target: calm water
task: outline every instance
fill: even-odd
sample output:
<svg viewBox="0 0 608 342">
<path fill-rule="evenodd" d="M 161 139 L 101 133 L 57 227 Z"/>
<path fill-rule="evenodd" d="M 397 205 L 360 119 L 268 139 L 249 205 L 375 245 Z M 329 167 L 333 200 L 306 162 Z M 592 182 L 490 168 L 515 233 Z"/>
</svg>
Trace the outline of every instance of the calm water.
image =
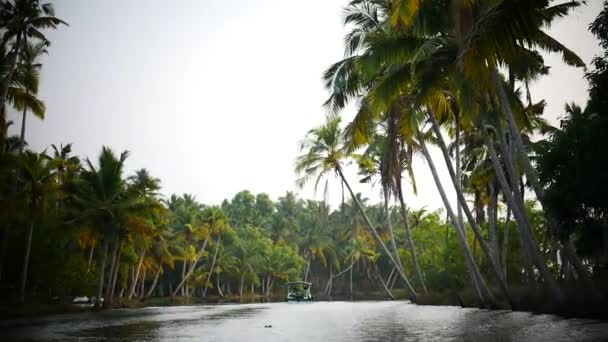
<svg viewBox="0 0 608 342">
<path fill-rule="evenodd" d="M 435 341 L 608 341 L 608 324 L 588 320 L 564 319 L 548 315 L 534 315 L 521 312 L 489 311 L 451 307 L 419 306 L 394 301 L 390 302 L 322 302 L 307 304 L 272 303 L 268 304 L 216 305 L 115 310 L 105 312 L 73 315 L 51 316 L 29 321 L 24 320 L 0 322 L 0 341 L 7 341 Z"/>
</svg>

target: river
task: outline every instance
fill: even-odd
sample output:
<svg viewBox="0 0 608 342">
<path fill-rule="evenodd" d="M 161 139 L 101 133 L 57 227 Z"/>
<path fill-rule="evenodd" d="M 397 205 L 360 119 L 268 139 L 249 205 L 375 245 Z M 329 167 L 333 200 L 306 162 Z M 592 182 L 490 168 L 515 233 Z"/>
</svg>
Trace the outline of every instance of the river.
<svg viewBox="0 0 608 342">
<path fill-rule="evenodd" d="M 272 303 L 260 304 L 235 304 L 168 307 L 152 307 L 140 309 L 120 309 L 101 312 L 50 316 L 26 320 L 0 321 L 0 341 L 350 341 L 552 341 L 608 341 L 608 323 L 579 319 L 565 319 L 550 315 L 537 315 L 523 312 L 493 311 L 442 306 L 419 306 L 399 301 L 371 302 L 319 302 L 304 304 Z"/>
</svg>

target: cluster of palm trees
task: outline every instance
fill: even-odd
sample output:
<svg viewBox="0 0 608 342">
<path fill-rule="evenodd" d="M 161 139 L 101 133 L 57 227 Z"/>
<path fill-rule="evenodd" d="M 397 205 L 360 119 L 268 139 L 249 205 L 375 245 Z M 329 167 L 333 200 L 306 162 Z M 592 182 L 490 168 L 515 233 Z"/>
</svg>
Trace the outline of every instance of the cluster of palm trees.
<svg viewBox="0 0 608 342">
<path fill-rule="evenodd" d="M 564 299 L 564 292 L 546 259 L 549 249 L 559 250 L 561 263 L 571 265 L 576 271 L 577 278 L 595 294 L 587 268 L 574 249 L 570 236 L 557 235 L 560 230 L 551 211 L 545 204 L 545 196 L 532 161 L 534 144 L 529 137 L 551 129 L 542 118 L 545 101 L 533 103 L 528 84 L 549 71 L 540 53 L 560 53 L 565 63 L 577 67 L 585 66 L 580 58 L 544 31 L 554 21 L 582 5 L 582 0 L 553 5 L 549 0 L 519 1 L 515 0 L 487 1 L 353 0 L 345 8 L 345 24 L 351 29 L 345 38 L 345 58 L 330 66 L 323 76 L 330 95 L 326 105 L 331 113 L 323 125 L 310 131 L 301 156 L 296 161 L 296 172 L 302 176 L 298 182 L 302 185 L 311 178 L 335 173 L 356 202 L 356 198 L 344 174 L 345 159 L 355 159 L 366 178 L 378 175 L 386 203 L 395 197 L 406 212 L 401 182 L 404 172 L 413 180 L 412 155 L 420 154 L 426 161 L 463 251 L 471 285 L 482 303 L 513 307 L 504 265 L 508 250 L 501 250 L 496 225 L 501 201 L 506 205 L 506 218 L 514 218 L 523 254 L 523 268 L 529 278 L 529 286 L 534 287 L 541 283 L 558 302 Z M 414 297 L 418 293 L 409 283 L 392 236 L 387 244 L 383 242 L 363 208 L 359 206 L 369 228 Z M 543 228 L 545 239 L 540 243 L 523 200 L 528 187 L 544 209 L 546 222 Z M 450 175 L 449 182 L 457 194 L 456 209 L 448 198 L 429 150 L 430 143 L 437 146 Z M 489 267 L 489 280 L 483 274 L 470 249 L 466 232 L 470 228 Z M 415 273 L 424 292 L 424 270 L 420 269 L 406 219 L 404 230 Z M 356 117 L 343 129 L 338 114 L 350 101 L 357 105 Z M 446 130 L 452 139 L 451 143 L 446 142 Z M 473 206 L 468 200 L 473 195 Z"/>
</svg>

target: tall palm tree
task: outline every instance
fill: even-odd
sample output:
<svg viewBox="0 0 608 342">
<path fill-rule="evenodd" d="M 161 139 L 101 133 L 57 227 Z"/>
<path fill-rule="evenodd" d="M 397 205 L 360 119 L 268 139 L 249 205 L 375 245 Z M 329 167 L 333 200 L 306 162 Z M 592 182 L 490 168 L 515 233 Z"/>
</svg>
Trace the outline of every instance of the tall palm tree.
<svg viewBox="0 0 608 342">
<path fill-rule="evenodd" d="M 67 25 L 67 23 L 55 16 L 52 3 L 42 3 L 38 0 L 4 0 L 0 2 L 0 25 L 3 29 L 3 33 L 0 41 L 0 45 L 5 52 L 2 72 L 0 76 L 0 138 L 6 138 L 7 129 L 6 120 L 6 102 L 10 86 L 22 52 L 28 45 L 28 40 L 40 41 L 47 45 L 49 41 L 41 30 L 52 28 L 54 29 L 61 25 Z"/>
<path fill-rule="evenodd" d="M 14 80 L 9 93 L 9 100 L 12 102 L 15 109 L 22 111 L 22 119 L 19 150 L 19 154 L 23 151 L 24 147 L 26 128 L 26 118 L 28 110 L 40 119 L 44 119 L 46 109 L 44 103 L 36 97 L 38 92 L 40 77 L 40 70 L 42 65 L 39 61 L 43 54 L 47 53 L 47 45 L 43 42 L 30 43 L 22 50 L 20 60 L 13 76 Z"/>
<path fill-rule="evenodd" d="M 297 158 L 295 167 L 296 175 L 301 176 L 296 183 L 299 187 L 303 187 L 311 178 L 316 178 L 315 183 L 315 188 L 317 188 L 319 181 L 329 173 L 334 172 L 346 187 L 349 193 L 365 220 L 367 225 L 390 260 L 398 270 L 410 293 L 414 298 L 417 294 L 403 270 L 378 233 L 376 228 L 370 220 L 345 177 L 342 163 L 348 158 L 349 154 L 344 143 L 344 136 L 340 124 L 341 120 L 339 116 L 329 115 L 323 125 L 308 132 L 307 139 L 301 144 L 301 150 L 306 152 Z"/>
<path fill-rule="evenodd" d="M 97 299 L 102 298 L 109 246 L 111 242 L 118 243 L 115 239 L 120 231 L 122 221 L 127 212 L 140 209 L 144 204 L 141 197 L 134 191 L 128 191 L 128 185 L 123 176 L 125 162 L 129 155 L 127 151 L 122 152 L 118 157 L 109 147 L 103 147 L 96 166 L 87 158 L 85 167 L 81 172 L 74 185 L 72 200 L 73 207 L 77 210 L 75 221 L 94 226 L 102 240 L 102 248 L 99 255 L 100 259 L 97 271 L 98 280 L 97 289 Z M 99 299 L 96 303 L 97 308 L 102 307 Z"/>
<path fill-rule="evenodd" d="M 365 159 L 360 161 L 360 173 L 366 176 L 365 181 L 375 174 L 379 174 L 381 179 L 382 191 L 385 198 L 385 204 L 387 215 L 387 223 L 393 244 L 394 245 L 394 240 L 388 202 L 390 197 L 393 196 L 397 198 L 401 207 L 401 213 L 404 226 L 405 237 L 412 260 L 413 267 L 419 282 L 425 292 L 427 292 L 425 283 L 416 253 L 414 243 L 412 239 L 407 214 L 407 206 L 403 195 L 402 176 L 403 171 L 407 170 L 413 185 L 414 190 L 416 191 L 415 180 L 411 162 L 412 162 L 412 149 L 407 149 L 406 145 L 402 142 L 400 133 L 398 128 L 399 124 L 399 115 L 394 111 L 390 111 L 385 116 L 381 125 L 384 132 L 373 135 L 365 152 Z M 393 246 L 394 252 L 398 255 L 395 245 Z"/>
<path fill-rule="evenodd" d="M 55 180 L 56 172 L 49 160 L 48 156 L 44 154 L 39 154 L 27 151 L 21 159 L 19 178 L 20 191 L 23 195 L 28 209 L 28 224 L 24 258 L 22 272 L 19 301 L 23 303 L 25 299 L 25 295 L 33 232 L 36 221 L 45 213 L 49 197 L 53 195 L 58 190 L 56 181 Z"/>
</svg>

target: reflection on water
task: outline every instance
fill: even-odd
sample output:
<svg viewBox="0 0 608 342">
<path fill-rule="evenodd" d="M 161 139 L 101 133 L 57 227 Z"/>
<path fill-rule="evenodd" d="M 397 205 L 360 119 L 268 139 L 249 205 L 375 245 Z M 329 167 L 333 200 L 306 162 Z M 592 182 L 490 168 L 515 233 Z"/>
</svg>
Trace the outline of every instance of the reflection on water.
<svg viewBox="0 0 608 342">
<path fill-rule="evenodd" d="M 5 341 L 384 341 L 552 341 L 608 341 L 608 324 L 588 320 L 564 319 L 549 315 L 534 315 L 522 312 L 492 311 L 432 306 L 417 306 L 402 302 L 320 302 L 308 304 L 291 304 L 283 303 L 261 304 L 216 305 L 115 310 L 98 313 L 53 316 L 32 320 L 20 320 L 0 322 L 0 340 Z"/>
</svg>

